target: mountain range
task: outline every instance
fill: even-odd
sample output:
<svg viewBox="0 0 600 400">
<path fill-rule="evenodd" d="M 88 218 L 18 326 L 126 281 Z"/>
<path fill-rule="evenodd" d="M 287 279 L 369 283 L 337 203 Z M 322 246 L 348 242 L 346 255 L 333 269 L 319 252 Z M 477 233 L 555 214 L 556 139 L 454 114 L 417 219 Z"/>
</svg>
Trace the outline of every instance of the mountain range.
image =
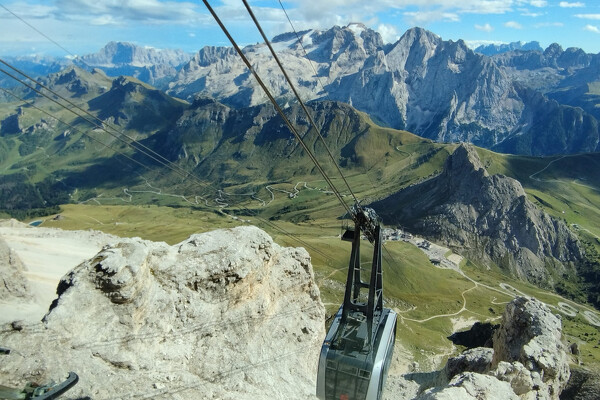
<svg viewBox="0 0 600 400">
<path fill-rule="evenodd" d="M 474 49 L 475 52 L 490 56 L 497 54 L 514 51 L 515 50 L 521 50 L 526 51 L 530 50 L 537 51 L 544 51 L 539 42 L 535 41 L 525 43 L 521 41 L 508 43 L 480 45 Z"/>
<path fill-rule="evenodd" d="M 304 100 L 328 99 L 344 102 L 368 114 L 380 125 L 407 130 L 426 138 L 441 142 L 468 142 L 500 152 L 535 155 L 565 154 L 597 151 L 599 143 L 598 124 L 598 88 L 600 55 L 592 55 L 575 48 L 564 50 L 556 43 L 543 50 L 534 44 L 510 44 L 505 51 L 489 56 L 473 51 L 462 41 L 445 41 L 433 33 L 420 28 L 411 28 L 394 44 L 385 44 L 379 34 L 360 23 L 326 30 L 309 30 L 276 36 L 271 42 Z M 244 107 L 267 103 L 266 96 L 231 47 L 205 47 L 193 56 L 180 51 L 148 49 L 125 43 L 111 42 L 97 53 L 77 58 L 75 64 L 89 69 L 100 68 L 110 75 L 130 75 L 156 86 L 171 95 L 192 101 L 195 95 L 211 97 L 230 107 Z M 245 47 L 244 51 L 260 75 L 265 77 L 274 96 L 284 104 L 296 101 L 264 43 Z M 53 69 L 58 64 L 45 62 Z"/>
</svg>

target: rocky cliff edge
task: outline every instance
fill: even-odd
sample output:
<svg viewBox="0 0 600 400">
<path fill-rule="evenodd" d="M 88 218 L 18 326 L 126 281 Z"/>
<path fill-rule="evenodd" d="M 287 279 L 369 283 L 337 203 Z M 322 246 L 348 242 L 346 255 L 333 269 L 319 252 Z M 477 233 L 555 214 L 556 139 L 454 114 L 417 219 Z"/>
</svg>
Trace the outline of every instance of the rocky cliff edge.
<svg viewBox="0 0 600 400">
<path fill-rule="evenodd" d="M 551 313 L 549 308 L 538 300 L 531 298 L 518 297 L 507 305 L 500 327 L 493 336 L 493 348 L 477 348 L 468 350 L 456 357 L 449 359 L 437 387 L 430 388 L 417 397 L 420 400 L 440 400 L 444 399 L 463 400 L 484 399 L 513 400 L 558 400 L 570 377 L 569 360 L 562 338 L 562 323 L 559 317 Z"/>
<path fill-rule="evenodd" d="M 57 289 L 58 297 L 42 323 L 16 328 L 8 324 L 0 331 L 0 344 L 13 350 L 0 364 L 4 384 L 21 388 L 26 381 L 60 381 L 72 370 L 80 375 L 80 383 L 69 392 L 69 398 L 91 397 L 95 399 L 144 397 L 183 399 L 244 399 L 313 398 L 318 356 L 324 332 L 324 310 L 315 281 L 309 255 L 304 249 L 279 247 L 265 232 L 253 227 L 239 227 L 195 235 L 175 246 L 136 239 L 126 239 L 107 247 L 63 277 Z"/>
</svg>

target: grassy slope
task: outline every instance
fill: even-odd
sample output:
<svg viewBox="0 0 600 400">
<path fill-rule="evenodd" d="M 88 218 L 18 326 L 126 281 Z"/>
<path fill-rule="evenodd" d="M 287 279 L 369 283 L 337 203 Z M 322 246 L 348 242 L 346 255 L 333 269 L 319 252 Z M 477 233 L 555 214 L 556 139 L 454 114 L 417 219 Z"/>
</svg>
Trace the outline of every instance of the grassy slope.
<svg viewBox="0 0 600 400">
<path fill-rule="evenodd" d="M 480 157 L 490 173 L 501 173 L 515 178 L 520 181 L 531 200 L 555 218 L 563 220 L 584 238 L 590 239 L 600 249 L 600 235 L 600 173 L 600 153 L 593 153 L 567 156 L 543 157 L 523 157 L 497 154 L 483 149 L 479 149 Z"/>
</svg>

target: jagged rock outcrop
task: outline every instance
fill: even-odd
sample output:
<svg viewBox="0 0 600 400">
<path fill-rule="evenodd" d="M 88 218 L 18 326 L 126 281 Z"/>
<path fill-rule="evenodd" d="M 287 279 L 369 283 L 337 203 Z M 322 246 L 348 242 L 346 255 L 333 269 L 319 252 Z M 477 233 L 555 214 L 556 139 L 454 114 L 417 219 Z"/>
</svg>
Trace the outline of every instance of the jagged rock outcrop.
<svg viewBox="0 0 600 400">
<path fill-rule="evenodd" d="M 481 399 L 492 400 L 519 400 L 519 398 L 511 389 L 510 385 L 491 376 L 472 372 L 468 372 L 458 375 L 451 379 L 446 386 L 429 389 L 416 398 L 419 400 L 477 400 Z"/>
<path fill-rule="evenodd" d="M 202 398 L 239 399 L 312 398 L 314 392 L 317 360 L 324 331 L 324 310 L 314 278 L 308 253 L 302 249 L 279 247 L 265 232 L 253 227 L 240 227 L 195 235 L 174 246 L 135 239 L 125 239 L 104 249 L 66 275 L 58 286 L 58 297 L 41 325 L 28 326 L 19 332 L 7 327 L 0 332 L 0 343 L 16 351 L 4 357 L 0 366 L 4 384 L 19 387 L 27 380 L 44 381 L 61 379 L 70 369 L 80 374 L 80 382 L 69 394 L 76 397 L 119 398 L 142 396 L 167 397 L 177 399 Z"/>
<path fill-rule="evenodd" d="M 483 373 L 488 372 L 493 362 L 494 352 L 493 348 L 481 347 L 470 349 L 465 351 L 458 356 L 449 358 L 443 372 L 445 376 L 451 378 L 466 371 L 478 373 Z"/>
<path fill-rule="evenodd" d="M 574 264 L 582 259 L 582 252 L 577 238 L 564 223 L 552 218 L 529 201 L 520 183 L 514 179 L 499 175 L 489 175 L 483 166 L 474 147 L 461 144 L 447 160 L 442 173 L 424 182 L 409 187 L 385 199 L 371 204 L 388 224 L 401 224 L 413 231 L 443 243 L 458 252 L 483 263 L 494 263 L 519 278 L 537 284 L 553 284 L 553 273 L 560 277 L 564 273 L 573 272 Z"/>
<path fill-rule="evenodd" d="M 25 268 L 19 256 L 12 250 L 9 247 L 4 240 L 0 237 L 0 300 L 5 301 L 9 299 L 19 298 L 24 300 L 31 297 L 30 289 L 24 274 Z"/>
<path fill-rule="evenodd" d="M 427 390 L 416 398 L 420 400 L 463 399 L 524 399 L 557 400 L 567 384 L 570 374 L 568 359 L 562 339 L 562 324 L 559 317 L 551 313 L 549 308 L 537 300 L 530 298 L 518 297 L 507 305 L 500 327 L 494 336 L 494 349 L 482 348 L 468 350 L 459 356 L 451 358 L 442 372 L 442 376 L 448 383 Z"/>
<path fill-rule="evenodd" d="M 532 382 L 527 391 L 538 390 L 538 398 L 558 399 L 560 393 L 566 385 L 570 375 L 565 346 L 561 339 L 562 333 L 562 322 L 556 315 L 552 314 L 547 306 L 536 300 L 519 297 L 507 305 L 501 325 L 494 335 L 494 354 L 492 366 L 496 368 L 494 375 L 500 379 L 509 381 L 515 390 L 515 384 L 520 388 L 514 392 L 525 391 L 522 387 L 525 382 Z"/>
</svg>

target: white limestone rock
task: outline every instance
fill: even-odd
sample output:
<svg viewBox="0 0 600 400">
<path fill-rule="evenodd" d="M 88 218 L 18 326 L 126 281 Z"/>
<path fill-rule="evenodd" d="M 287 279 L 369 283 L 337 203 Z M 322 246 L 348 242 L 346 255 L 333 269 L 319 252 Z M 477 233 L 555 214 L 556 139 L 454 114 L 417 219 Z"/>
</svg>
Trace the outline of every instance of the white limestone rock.
<svg viewBox="0 0 600 400">
<path fill-rule="evenodd" d="M 493 365 L 497 370 L 496 377 L 512 381 L 514 376 L 518 377 L 519 386 L 529 379 L 523 377 L 523 368 L 515 363 L 519 363 L 529 372 L 532 385 L 530 390 L 537 392 L 537 399 L 557 399 L 569 380 L 570 373 L 565 345 L 562 341 L 562 323 L 560 318 L 552 313 L 546 305 L 535 299 L 522 297 L 518 297 L 507 305 L 500 328 L 496 332 L 494 336 L 494 354 Z M 511 367 L 501 364 L 501 361 L 516 364 Z"/>
<path fill-rule="evenodd" d="M 417 399 L 509 399 L 532 400 L 558 400 L 561 392 L 566 386 L 570 374 L 568 360 L 562 340 L 562 328 L 560 319 L 551 313 L 547 306 L 535 299 L 518 297 L 507 305 L 501 324 L 493 337 L 494 349 L 477 348 L 465 351 L 459 356 L 450 358 L 440 376 L 442 383 L 423 392 Z M 450 379 L 447 383 L 443 379 Z"/>
<path fill-rule="evenodd" d="M 94 257 L 78 266 L 64 277 L 58 288 L 59 297 L 43 323 L 18 332 L 5 330 L 0 335 L 0 343 L 16 351 L 3 358 L 0 373 L 6 377 L 5 384 L 19 386 L 28 380 L 44 381 L 61 379 L 71 370 L 80 374 L 80 382 L 69 394 L 97 398 L 127 398 L 134 395 L 179 399 L 244 399 L 313 398 L 318 357 L 324 331 L 324 308 L 320 299 L 308 253 L 304 249 L 279 247 L 267 234 L 255 227 L 239 227 L 196 235 L 174 246 L 136 239 L 124 239 L 117 244 L 106 247 Z"/>
<path fill-rule="evenodd" d="M 486 373 L 491 367 L 493 356 L 493 349 L 484 347 L 477 347 L 479 348 L 470 349 L 465 351 L 458 356 L 449 358 L 444 369 L 445 376 L 449 379 L 463 372 L 469 372 Z"/>
<path fill-rule="evenodd" d="M 23 263 L 16 252 L 11 249 L 4 240 L 0 236 L 0 300 L 5 301 L 16 298 L 21 299 L 26 299 L 31 298 L 31 293 L 29 285 L 24 274 L 25 270 Z"/>
<path fill-rule="evenodd" d="M 519 400 L 519 398 L 513 391 L 509 384 L 501 381 L 491 376 L 472 372 L 467 372 L 455 376 L 445 387 L 438 387 L 427 390 L 415 399 L 420 400 L 478 400 L 482 399 L 491 400 Z"/>
</svg>

